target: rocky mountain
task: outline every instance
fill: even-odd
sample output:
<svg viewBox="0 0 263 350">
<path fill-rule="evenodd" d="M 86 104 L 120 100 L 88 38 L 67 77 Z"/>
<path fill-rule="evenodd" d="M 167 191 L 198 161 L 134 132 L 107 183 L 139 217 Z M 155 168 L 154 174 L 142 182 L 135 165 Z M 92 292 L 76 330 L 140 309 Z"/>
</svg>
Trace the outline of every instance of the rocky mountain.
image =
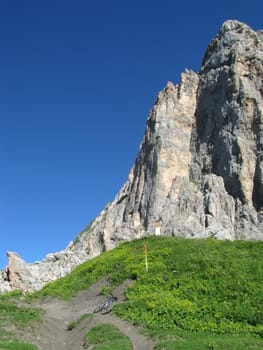
<svg viewBox="0 0 263 350">
<path fill-rule="evenodd" d="M 186 70 L 181 76 L 181 81 L 176 85 L 170 82 L 158 95 L 147 121 L 144 137 L 134 165 L 129 174 L 128 179 L 115 198 L 85 230 L 63 251 L 49 255 L 41 262 L 27 264 L 15 253 L 8 252 L 9 266 L 0 274 L 0 290 L 11 290 L 17 288 L 27 291 L 37 290 L 47 283 L 67 274 L 77 265 L 105 251 L 113 248 L 120 242 L 155 234 L 202 238 L 259 240 L 263 240 L 263 44 L 263 31 L 255 31 L 245 24 L 234 20 L 229 20 L 224 23 L 220 31 L 207 47 L 199 74 Z"/>
</svg>

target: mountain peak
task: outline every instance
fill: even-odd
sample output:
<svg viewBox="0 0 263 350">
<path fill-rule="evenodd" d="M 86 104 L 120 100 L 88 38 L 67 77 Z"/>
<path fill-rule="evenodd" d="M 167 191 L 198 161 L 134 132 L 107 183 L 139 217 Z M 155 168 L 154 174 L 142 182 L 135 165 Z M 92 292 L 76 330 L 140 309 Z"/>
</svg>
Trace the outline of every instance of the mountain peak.
<svg viewBox="0 0 263 350">
<path fill-rule="evenodd" d="M 260 32 L 256 32 L 252 30 L 249 26 L 241 22 L 234 20 L 227 20 L 222 26 L 219 32 L 210 43 L 206 51 L 202 64 L 202 70 L 210 69 L 214 69 L 221 66 L 229 66 L 233 60 L 235 60 L 238 56 L 245 57 L 249 57 L 255 54 L 260 55 L 262 60 L 263 45 L 262 47 L 262 39 L 260 36 Z"/>
<path fill-rule="evenodd" d="M 105 251 L 113 248 L 121 242 L 150 235 L 165 235 L 201 238 L 263 240 L 263 60 L 263 46 L 259 34 L 243 23 L 230 19 L 224 23 L 220 31 L 208 46 L 199 75 L 189 70 L 182 73 L 180 82 L 176 85 L 169 81 L 165 88 L 160 92 L 147 120 L 145 132 L 138 155 L 127 180 L 115 198 L 88 227 L 77 238 L 65 251 L 48 255 L 42 263 L 26 265 L 22 259 L 13 254 L 9 256 L 9 267 L 0 276 L 0 290 L 17 289 L 36 290 L 51 280 L 64 276 L 79 264 Z M 22 267 L 26 273 L 20 272 Z"/>
<path fill-rule="evenodd" d="M 223 24 L 221 28 L 220 33 L 223 32 L 235 31 L 239 33 L 241 33 L 243 29 L 248 29 L 252 31 L 252 29 L 246 24 L 240 21 L 236 20 L 226 20 Z"/>
</svg>

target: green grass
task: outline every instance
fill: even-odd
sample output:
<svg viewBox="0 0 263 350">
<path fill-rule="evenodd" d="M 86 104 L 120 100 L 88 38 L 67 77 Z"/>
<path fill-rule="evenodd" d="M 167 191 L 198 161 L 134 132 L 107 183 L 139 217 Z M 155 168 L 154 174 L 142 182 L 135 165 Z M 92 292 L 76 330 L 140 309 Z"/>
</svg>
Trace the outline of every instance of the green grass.
<svg viewBox="0 0 263 350">
<path fill-rule="evenodd" d="M 37 350 L 37 347 L 31 344 L 18 342 L 16 341 L 0 341 L 0 350 Z"/>
<path fill-rule="evenodd" d="M 127 301 L 114 307 L 113 312 L 134 324 L 141 325 L 158 333 L 166 332 L 171 335 L 185 332 L 181 342 L 176 338 L 176 349 L 197 349 L 197 343 L 203 349 L 242 349 L 240 341 L 255 349 L 263 348 L 263 242 L 233 241 L 218 241 L 213 239 L 201 240 L 194 239 L 190 240 L 167 237 L 151 237 L 122 244 L 117 248 L 79 266 L 69 275 L 46 286 L 39 292 L 35 293 L 32 297 L 53 296 L 68 299 L 83 289 L 87 289 L 93 283 L 103 277 L 107 276 L 111 283 L 111 288 L 100 291 L 105 294 L 128 278 L 134 279 L 134 283 L 129 288 L 126 293 Z M 175 339 L 167 338 L 160 340 L 160 349 L 173 349 Z M 144 248 L 147 244 L 148 260 L 148 271 L 146 273 Z"/>
<path fill-rule="evenodd" d="M 263 335 L 263 292 L 262 288 L 263 274 L 263 242 L 258 242 L 203 240 L 188 240 L 165 237 L 151 237 L 147 239 L 123 244 L 116 249 L 106 253 L 78 267 L 69 275 L 45 287 L 38 295 L 54 295 L 65 299 L 84 289 L 103 276 L 108 276 L 114 286 L 128 277 L 137 280 L 127 292 L 127 303 L 115 306 L 115 312 L 124 319 L 153 328 L 157 327 L 163 329 L 185 329 L 191 331 L 207 331 L 215 333 L 246 333 Z M 149 271 L 145 272 L 144 245 L 147 243 Z"/>
<path fill-rule="evenodd" d="M 91 329 L 87 335 L 85 336 L 84 349 L 88 349 L 90 345 L 95 350 L 133 350 L 132 344 L 127 336 L 120 332 L 118 328 L 112 325 L 108 324 L 102 324 Z"/>
<path fill-rule="evenodd" d="M 20 327 L 21 328 L 26 327 L 33 321 L 40 321 L 42 313 L 43 312 L 38 309 L 22 306 L 18 306 L 20 302 L 21 293 L 17 292 L 13 292 L 0 295 L 0 317 L 1 325 L 10 323 Z"/>
<path fill-rule="evenodd" d="M 160 328 L 155 330 L 147 330 L 146 334 L 156 339 L 158 342 L 154 349 L 157 350 L 203 350 L 261 350 L 263 345 L 262 340 L 249 335 L 223 334 L 213 334 L 205 332 L 200 332 L 192 333 L 182 330 L 166 330 L 160 331 Z"/>
<path fill-rule="evenodd" d="M 16 334 L 11 333 L 5 330 L 15 327 L 20 329 L 24 329 L 29 326 L 33 322 L 37 321 L 38 323 L 41 319 L 42 315 L 42 311 L 37 309 L 23 306 L 19 306 L 21 297 L 21 293 L 17 292 L 13 292 L 0 295 L 0 349 L 15 350 L 33 350 L 38 349 L 33 345 L 19 342 L 15 340 Z"/>
</svg>

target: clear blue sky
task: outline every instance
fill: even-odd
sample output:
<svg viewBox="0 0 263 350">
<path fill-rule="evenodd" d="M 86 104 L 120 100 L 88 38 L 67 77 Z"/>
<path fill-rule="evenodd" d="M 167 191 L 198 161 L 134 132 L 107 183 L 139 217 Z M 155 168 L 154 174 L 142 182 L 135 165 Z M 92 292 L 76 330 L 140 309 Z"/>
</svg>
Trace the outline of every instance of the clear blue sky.
<svg viewBox="0 0 263 350">
<path fill-rule="evenodd" d="M 237 1 L 220 1 L 132 0 L 101 0 L 96 1 L 66 0 L 1 0 L 0 5 L 0 157 L 1 164 L 0 181 L 0 269 L 7 265 L 6 250 L 16 251 L 28 262 L 43 259 L 47 253 L 64 249 L 89 222 L 97 216 L 107 203 L 113 199 L 125 181 L 137 154 L 144 131 L 147 116 L 159 90 L 163 89 L 168 80 L 178 83 L 182 71 L 187 68 L 198 72 L 206 47 L 226 19 L 239 19 L 257 30 L 263 28 L 263 0 Z"/>
</svg>

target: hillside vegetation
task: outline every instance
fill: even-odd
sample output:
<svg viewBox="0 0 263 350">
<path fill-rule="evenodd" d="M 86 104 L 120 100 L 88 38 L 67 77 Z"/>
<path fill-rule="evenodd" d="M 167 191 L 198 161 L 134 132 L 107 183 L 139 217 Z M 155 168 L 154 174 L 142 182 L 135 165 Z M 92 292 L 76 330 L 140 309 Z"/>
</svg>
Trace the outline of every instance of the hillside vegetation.
<svg viewBox="0 0 263 350">
<path fill-rule="evenodd" d="M 14 292 L 0 295 L 0 349 L 11 350 L 36 350 L 37 348 L 33 345 L 22 342 L 16 341 L 16 334 L 13 334 L 14 329 L 18 329 L 22 331 L 26 329 L 31 323 L 40 321 L 42 314 L 41 310 L 33 308 L 25 307 L 21 305 L 18 305 L 20 298 L 21 294 L 18 292 Z"/>
<path fill-rule="evenodd" d="M 126 291 L 126 301 L 115 305 L 113 312 L 120 317 L 143 327 L 146 333 L 157 340 L 156 349 L 204 349 L 233 350 L 262 349 L 263 345 L 263 242 L 203 240 L 194 239 L 190 240 L 167 237 L 148 237 L 148 238 L 122 244 L 117 248 L 85 263 L 79 266 L 69 275 L 48 285 L 40 291 L 26 298 L 40 300 L 46 296 L 52 296 L 67 300 L 90 286 L 103 277 L 107 277 L 110 285 L 99 291 L 106 296 L 125 280 L 130 279 L 134 280 Z M 0 300 L 0 319 L 2 325 L 13 323 L 17 326 L 26 327 L 32 321 L 38 320 L 41 315 L 37 310 L 18 306 L 14 293 L 10 295 L 2 296 Z M 28 344 L 6 342 L 10 337 L 2 331 L 0 335 L 0 347 L 4 349 L 36 349 Z"/>
<path fill-rule="evenodd" d="M 108 252 L 76 268 L 70 275 L 47 286 L 37 295 L 51 295 L 68 298 L 91 284 L 103 276 L 108 276 L 113 286 L 128 278 L 134 279 L 135 283 L 127 291 L 127 301 L 115 307 L 115 313 L 123 318 L 138 324 L 142 324 L 150 328 L 173 329 L 177 328 L 193 331 L 207 331 L 217 333 L 247 333 L 263 335 L 263 292 L 262 288 L 263 274 L 263 242 L 231 241 L 203 240 L 189 240 L 164 237 L 152 237 L 122 244 L 118 248 Z M 148 273 L 145 264 L 145 246 L 147 250 Z"/>
</svg>

